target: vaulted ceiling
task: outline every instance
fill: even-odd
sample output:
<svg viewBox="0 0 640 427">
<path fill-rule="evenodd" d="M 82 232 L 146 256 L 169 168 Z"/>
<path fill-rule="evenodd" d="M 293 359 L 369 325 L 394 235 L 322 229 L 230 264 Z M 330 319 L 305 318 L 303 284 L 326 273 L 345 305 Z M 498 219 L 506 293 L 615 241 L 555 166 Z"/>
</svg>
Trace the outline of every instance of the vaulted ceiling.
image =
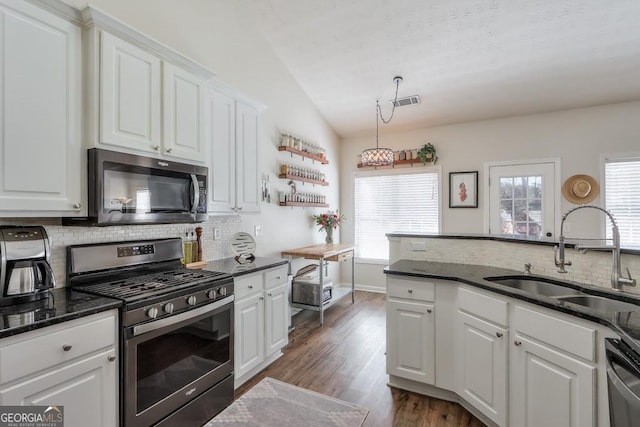
<svg viewBox="0 0 640 427">
<path fill-rule="evenodd" d="M 404 79 L 399 88 L 399 96 L 420 95 L 421 104 L 396 109 L 393 121 L 387 128 L 415 128 L 531 113 L 636 100 L 640 100 L 640 0 L 241 0 L 243 12 L 261 32 L 293 76 L 337 133 L 343 137 L 372 131 L 375 127 L 375 101 L 380 99 L 385 119 L 389 116 L 395 91 L 394 76 L 401 75 Z"/>
</svg>

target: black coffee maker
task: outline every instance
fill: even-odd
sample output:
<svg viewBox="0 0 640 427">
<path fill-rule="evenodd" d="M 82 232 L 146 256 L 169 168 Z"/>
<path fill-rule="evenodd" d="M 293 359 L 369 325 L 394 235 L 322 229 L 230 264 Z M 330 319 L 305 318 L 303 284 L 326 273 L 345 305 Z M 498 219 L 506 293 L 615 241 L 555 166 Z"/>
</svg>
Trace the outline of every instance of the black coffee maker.
<svg viewBox="0 0 640 427">
<path fill-rule="evenodd" d="M 55 279 L 49 263 L 50 259 L 50 247 L 48 237 L 44 228 L 40 226 L 21 227 L 17 226 L 0 227 L 0 285 L 2 293 L 0 297 L 0 306 L 19 304 L 37 300 L 47 297 L 49 289 L 55 288 Z"/>
</svg>

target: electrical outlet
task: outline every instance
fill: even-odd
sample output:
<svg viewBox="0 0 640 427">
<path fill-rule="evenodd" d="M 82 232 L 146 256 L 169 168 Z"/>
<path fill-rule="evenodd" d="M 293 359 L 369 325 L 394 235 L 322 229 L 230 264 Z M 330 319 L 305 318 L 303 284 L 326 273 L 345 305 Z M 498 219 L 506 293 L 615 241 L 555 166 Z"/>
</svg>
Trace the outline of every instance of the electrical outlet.
<svg viewBox="0 0 640 427">
<path fill-rule="evenodd" d="M 254 234 L 256 237 L 264 235 L 263 234 L 261 225 L 255 225 L 254 230 Z"/>
<path fill-rule="evenodd" d="M 213 228 L 213 240 L 219 240 L 221 236 L 220 235 L 220 229 L 218 228 Z"/>
<path fill-rule="evenodd" d="M 424 242 L 417 242 L 413 241 L 415 242 L 411 242 L 411 247 L 412 251 L 426 251 L 426 243 Z"/>
</svg>

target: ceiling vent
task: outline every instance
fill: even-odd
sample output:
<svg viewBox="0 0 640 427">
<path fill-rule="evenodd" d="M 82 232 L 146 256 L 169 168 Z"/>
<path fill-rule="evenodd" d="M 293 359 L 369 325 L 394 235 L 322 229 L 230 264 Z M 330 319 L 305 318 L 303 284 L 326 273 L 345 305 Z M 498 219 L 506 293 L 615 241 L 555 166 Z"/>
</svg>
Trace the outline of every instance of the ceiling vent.
<svg viewBox="0 0 640 427">
<path fill-rule="evenodd" d="M 406 97 L 404 98 L 400 98 L 395 101 L 389 101 L 396 107 L 408 106 L 411 105 L 417 104 L 421 103 L 419 95 L 415 95 L 413 96 Z"/>
</svg>

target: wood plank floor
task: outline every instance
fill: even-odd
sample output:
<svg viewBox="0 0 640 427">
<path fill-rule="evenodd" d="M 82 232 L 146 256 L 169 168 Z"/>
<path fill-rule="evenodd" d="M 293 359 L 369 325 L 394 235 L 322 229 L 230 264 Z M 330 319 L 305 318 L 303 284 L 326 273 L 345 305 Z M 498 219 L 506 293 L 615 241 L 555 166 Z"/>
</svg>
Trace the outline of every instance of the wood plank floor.
<svg viewBox="0 0 640 427">
<path fill-rule="evenodd" d="M 388 378 L 385 372 L 385 294 L 356 291 L 356 304 L 351 304 L 350 298 L 346 298 L 325 312 L 325 324 L 321 328 L 317 312 L 303 311 L 293 317 L 294 330 L 289 337 L 289 344 L 285 347 L 283 356 L 236 391 L 237 398 L 266 376 L 366 407 L 370 411 L 364 425 L 372 427 L 393 426 L 451 426 L 480 427 L 485 426 L 458 404 L 452 403 L 389 387 L 386 383 Z"/>
</svg>

